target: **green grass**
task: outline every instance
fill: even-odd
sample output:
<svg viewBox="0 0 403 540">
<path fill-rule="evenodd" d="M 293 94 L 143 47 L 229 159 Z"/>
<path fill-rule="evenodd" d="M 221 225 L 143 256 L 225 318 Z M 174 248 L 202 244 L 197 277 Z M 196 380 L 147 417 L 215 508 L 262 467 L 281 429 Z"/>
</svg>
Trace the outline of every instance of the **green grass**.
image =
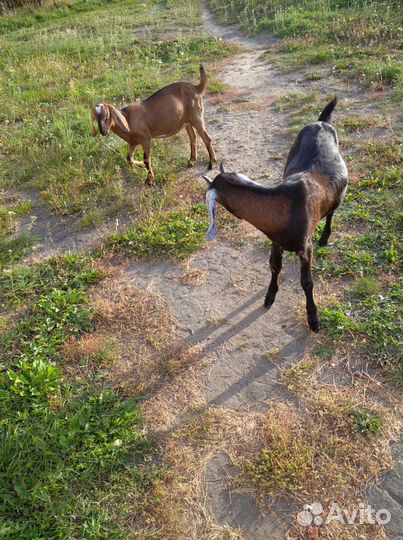
<svg viewBox="0 0 403 540">
<path fill-rule="evenodd" d="M 375 435 L 379 432 L 382 427 L 383 423 L 382 418 L 376 413 L 372 411 L 355 410 L 352 414 L 353 419 L 357 430 L 364 435 L 368 436 L 371 435 Z"/>
<path fill-rule="evenodd" d="M 24 233 L 21 233 L 8 240 L 4 240 L 0 239 L 0 269 L 3 265 L 7 267 L 10 263 L 18 261 L 26 255 L 30 253 L 37 239 L 37 237 L 28 232 Z"/>
<path fill-rule="evenodd" d="M 272 48 L 269 54 L 270 58 L 291 70 L 308 65 L 322 65 L 331 67 L 333 71 L 347 78 L 359 79 L 364 83 L 376 82 L 397 87 L 401 95 L 403 81 L 403 69 L 400 60 L 400 52 L 403 40 L 403 16 L 401 0 L 362 0 L 355 2 L 348 0 L 226 0 L 222 2 L 215 0 L 209 0 L 208 4 L 223 21 L 230 22 L 238 22 L 245 30 L 255 32 L 267 29 L 283 40 L 279 45 Z"/>
<path fill-rule="evenodd" d="M 0 80 L 0 122 L 8 132 L 3 141 L 0 163 L 0 188 L 30 186 L 40 190 L 42 198 L 51 209 L 61 214 L 91 214 L 101 220 L 126 210 L 138 210 L 138 200 L 130 195 L 134 183 L 144 185 L 144 170 L 129 170 L 126 165 L 127 144 L 111 134 L 107 139 L 91 136 L 90 107 L 101 101 L 122 105 L 147 96 L 164 85 L 179 79 L 199 81 L 198 64 L 220 59 L 234 51 L 233 47 L 218 39 L 194 35 L 192 28 L 200 22 L 200 6 L 196 0 L 189 3 L 153 0 L 145 4 L 137 0 L 112 1 L 91 0 L 57 8 L 17 13 L 0 19 L 3 25 L 0 46 L 2 50 L 0 68 L 3 74 Z M 157 141 L 152 152 L 157 184 L 170 184 L 183 169 L 189 150 L 184 138 L 173 138 L 166 142 Z M 177 37 L 167 38 L 167 32 L 175 33 L 180 26 Z M 83 225 L 93 224 L 94 219 L 84 220 Z"/>
<path fill-rule="evenodd" d="M 23 258 L 26 254 L 30 252 L 36 240 L 35 236 L 28 232 L 22 233 L 18 233 L 17 220 L 25 216 L 32 208 L 32 204 L 28 201 L 20 201 L 9 204 L 6 200 L 4 205 L 0 207 L 0 271 L 3 266 L 6 266 Z"/>
<path fill-rule="evenodd" d="M 111 236 L 106 243 L 106 247 L 124 249 L 140 257 L 152 257 L 171 256 L 184 259 L 202 247 L 205 242 L 204 236 L 207 229 L 207 220 L 205 206 L 201 204 L 192 207 L 188 210 L 181 210 L 157 217 L 152 216 L 146 221 L 124 233 Z"/>
<path fill-rule="evenodd" d="M 41 264 L 30 266 L 16 265 L 0 273 L 0 304 L 5 315 L 2 319 L 0 353 L 2 360 L 0 371 L 0 427 L 2 435 L 0 493 L 0 537 L 28 539 L 37 538 L 59 539 L 66 538 L 114 538 L 131 537 L 135 528 L 141 530 L 142 524 L 127 528 L 126 508 L 121 499 L 142 499 L 157 471 L 152 466 L 148 472 L 142 468 L 153 450 L 153 442 L 146 433 L 136 401 L 120 395 L 112 388 L 102 385 L 102 370 L 105 360 L 103 355 L 92 360 L 92 375 L 71 381 L 64 371 L 63 346 L 69 340 L 94 330 L 93 313 L 89 306 L 86 289 L 103 278 L 89 255 L 70 255 L 57 257 Z M 109 504 L 102 504 L 106 496 Z"/>
<path fill-rule="evenodd" d="M 101 274 L 94 266 L 91 256 L 84 255 L 70 255 L 60 256 L 50 259 L 44 263 L 36 265 L 16 265 L 10 269 L 5 269 L 0 274 L 0 309 L 19 308 L 24 305 L 29 304 L 36 298 L 50 294 L 55 289 L 66 291 L 70 289 L 83 290 L 100 279 Z"/>
<path fill-rule="evenodd" d="M 321 320 L 326 331 L 333 339 L 338 340 L 353 336 L 357 337 L 366 354 L 370 355 L 372 359 L 380 363 L 385 362 L 397 363 L 403 342 L 403 287 L 399 282 L 386 286 L 378 293 L 373 292 L 373 284 L 371 284 L 371 291 L 365 290 L 364 295 L 361 283 L 350 292 L 346 291 L 346 299 L 345 303 L 335 302 L 331 303 L 321 309 Z M 377 291 L 381 285 L 377 283 Z"/>
<path fill-rule="evenodd" d="M 150 451 L 150 442 L 144 432 L 140 415 L 135 401 L 125 400 L 110 391 L 83 389 L 63 392 L 63 403 L 58 407 L 38 410 L 24 407 L 15 399 L 2 400 L 2 443 L 0 454 L 2 473 L 0 484 L 1 510 L 3 516 L 0 532 L 0 537 L 25 539 L 40 538 L 121 538 L 128 534 L 102 502 L 107 490 L 108 496 L 116 498 L 115 490 L 126 488 L 120 494 L 123 498 L 127 492 L 140 496 L 146 484 L 144 475 L 139 468 Z"/>
</svg>

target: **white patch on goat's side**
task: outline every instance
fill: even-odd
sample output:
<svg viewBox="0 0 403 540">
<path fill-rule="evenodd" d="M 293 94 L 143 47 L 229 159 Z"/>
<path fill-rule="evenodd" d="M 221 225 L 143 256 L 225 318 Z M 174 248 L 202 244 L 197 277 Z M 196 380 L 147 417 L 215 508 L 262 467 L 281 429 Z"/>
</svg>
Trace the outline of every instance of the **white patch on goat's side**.
<svg viewBox="0 0 403 540">
<path fill-rule="evenodd" d="M 215 223 L 215 207 L 217 196 L 217 192 L 214 188 L 208 190 L 206 194 L 206 204 L 208 209 L 209 221 L 209 228 L 206 234 L 206 239 L 209 241 L 213 240 L 216 236 L 218 232 Z"/>
<path fill-rule="evenodd" d="M 95 110 L 97 114 L 100 114 L 102 110 L 103 107 L 103 103 L 100 103 L 99 105 L 95 107 Z"/>
<path fill-rule="evenodd" d="M 243 174 L 239 173 L 235 173 L 235 175 L 240 182 L 246 184 L 259 186 L 260 184 L 250 179 L 250 178 Z"/>
</svg>

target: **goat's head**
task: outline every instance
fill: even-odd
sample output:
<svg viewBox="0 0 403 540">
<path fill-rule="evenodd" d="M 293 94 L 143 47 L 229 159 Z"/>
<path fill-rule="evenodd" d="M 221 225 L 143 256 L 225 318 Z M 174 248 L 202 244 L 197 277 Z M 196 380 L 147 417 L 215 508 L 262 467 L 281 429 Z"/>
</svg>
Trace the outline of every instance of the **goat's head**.
<svg viewBox="0 0 403 540">
<path fill-rule="evenodd" d="M 213 185 L 214 180 L 210 178 L 206 175 L 202 175 L 202 177 L 207 183 L 209 187 L 206 194 L 206 204 L 208 212 L 209 218 L 209 228 L 206 234 L 206 239 L 209 241 L 213 240 L 217 235 L 217 229 L 215 221 L 215 212 L 217 197 L 217 192 Z M 225 173 L 222 161 L 220 164 L 220 173 Z"/>
<path fill-rule="evenodd" d="M 242 206 L 250 204 L 248 194 L 253 193 L 259 193 L 264 186 L 253 181 L 243 174 L 234 172 L 229 173 L 225 171 L 222 161 L 220 167 L 220 172 L 214 179 L 210 179 L 207 175 L 201 175 L 208 184 L 208 189 L 206 195 L 206 203 L 208 211 L 210 225 L 206 237 L 207 240 L 213 240 L 217 234 L 217 230 L 215 222 L 215 213 L 216 201 L 222 205 L 237 218 L 242 219 Z"/>
<path fill-rule="evenodd" d="M 106 136 L 111 128 L 116 126 L 125 133 L 129 133 L 130 129 L 126 119 L 121 112 L 112 105 L 101 103 L 91 109 L 92 124 L 93 122 L 92 136 L 97 136 L 97 125 L 102 136 Z"/>
</svg>

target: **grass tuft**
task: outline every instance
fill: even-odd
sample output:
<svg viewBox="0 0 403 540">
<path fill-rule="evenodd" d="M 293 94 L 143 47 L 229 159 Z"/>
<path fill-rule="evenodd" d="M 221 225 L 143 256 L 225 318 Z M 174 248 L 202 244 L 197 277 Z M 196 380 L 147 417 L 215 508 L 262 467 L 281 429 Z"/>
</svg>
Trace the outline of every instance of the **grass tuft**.
<svg viewBox="0 0 403 540">
<path fill-rule="evenodd" d="M 223 21 L 240 23 L 244 30 L 255 33 L 267 28 L 282 40 L 277 47 L 273 46 L 269 54 L 271 58 L 290 71 L 309 65 L 324 65 L 346 78 L 361 80 L 363 84 L 375 83 L 394 86 L 401 91 L 403 80 L 403 73 L 399 55 L 403 38 L 403 18 L 400 0 L 368 0 L 361 2 L 326 0 L 262 0 L 226 0 L 222 2 L 215 0 L 209 0 L 208 4 Z"/>
<path fill-rule="evenodd" d="M 179 258 L 185 258 L 204 245 L 204 236 L 207 226 L 207 219 L 204 205 L 200 204 L 192 207 L 188 210 L 181 210 L 157 217 L 152 216 L 147 220 L 129 231 L 122 234 L 113 235 L 107 242 L 107 247 L 117 248 L 123 248 L 141 257 L 171 256 Z"/>
</svg>

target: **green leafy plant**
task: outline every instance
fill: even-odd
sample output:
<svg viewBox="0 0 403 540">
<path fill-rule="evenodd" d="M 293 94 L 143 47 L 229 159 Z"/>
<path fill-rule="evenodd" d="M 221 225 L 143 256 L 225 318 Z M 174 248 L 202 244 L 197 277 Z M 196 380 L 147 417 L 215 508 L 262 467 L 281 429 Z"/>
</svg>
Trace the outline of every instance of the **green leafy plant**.
<svg viewBox="0 0 403 540">
<path fill-rule="evenodd" d="M 131 251 L 138 256 L 150 257 L 154 256 L 169 255 L 180 258 L 186 257 L 204 245 L 204 236 L 207 226 L 207 217 L 204 205 L 197 205 L 192 207 L 187 211 L 183 210 L 172 212 L 157 218 L 153 216 L 146 221 L 126 233 L 110 237 L 107 243 L 107 247 L 123 247 Z"/>
<path fill-rule="evenodd" d="M 376 412 L 371 411 L 356 410 L 352 412 L 352 417 L 354 421 L 357 430 L 364 435 L 376 435 L 381 429 L 383 425 L 382 419 Z"/>
</svg>

